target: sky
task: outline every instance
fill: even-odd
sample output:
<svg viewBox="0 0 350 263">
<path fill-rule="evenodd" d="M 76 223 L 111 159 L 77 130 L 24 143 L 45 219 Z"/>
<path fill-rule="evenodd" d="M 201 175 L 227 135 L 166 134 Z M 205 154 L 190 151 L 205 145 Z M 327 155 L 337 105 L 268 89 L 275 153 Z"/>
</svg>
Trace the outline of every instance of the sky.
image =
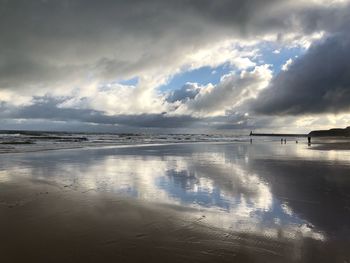
<svg viewBox="0 0 350 263">
<path fill-rule="evenodd" d="M 0 0 L 0 129 L 88 131 L 93 132 L 226 133 L 243 134 L 251 130 L 263 132 L 308 132 L 312 130 L 350 126 L 350 0 L 178 0 L 174 1 L 158 0 Z"/>
</svg>

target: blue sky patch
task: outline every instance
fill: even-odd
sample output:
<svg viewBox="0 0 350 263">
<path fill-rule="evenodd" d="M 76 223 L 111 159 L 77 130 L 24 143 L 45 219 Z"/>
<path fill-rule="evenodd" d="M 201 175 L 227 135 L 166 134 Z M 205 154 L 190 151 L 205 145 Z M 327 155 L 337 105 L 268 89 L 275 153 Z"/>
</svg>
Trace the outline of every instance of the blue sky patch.
<svg viewBox="0 0 350 263">
<path fill-rule="evenodd" d="M 263 45 L 259 47 L 260 51 L 260 56 L 259 56 L 253 61 L 260 65 L 263 64 L 270 64 L 274 67 L 272 67 L 274 75 L 278 74 L 281 70 L 281 67 L 285 64 L 287 60 L 291 58 L 294 60 L 297 56 L 299 57 L 303 55 L 306 51 L 306 50 L 300 47 L 288 48 L 282 48 L 278 49 L 272 45 L 264 44 Z M 279 53 L 274 53 L 275 49 L 279 51 Z"/>
<path fill-rule="evenodd" d="M 235 69 L 233 66 L 228 63 L 225 63 L 216 68 L 212 68 L 208 66 L 193 70 L 182 72 L 172 77 L 168 83 L 163 85 L 159 87 L 159 92 L 164 92 L 179 89 L 189 82 L 193 83 L 197 83 L 200 85 L 206 85 L 210 83 L 214 85 L 218 84 L 222 76 L 230 72 Z M 281 67 L 285 64 L 288 59 L 292 58 L 294 60 L 298 56 L 302 56 L 306 50 L 300 47 L 288 48 L 279 48 L 274 45 L 268 43 L 264 43 L 258 47 L 260 51 L 260 55 L 254 59 L 251 59 L 258 65 L 267 64 L 271 64 L 275 76 L 277 74 L 281 71 Z M 279 51 L 279 53 L 274 53 L 275 49 Z"/>
<path fill-rule="evenodd" d="M 123 80 L 121 80 L 116 82 L 122 85 L 132 86 L 136 86 L 138 83 L 139 79 L 138 77 L 134 77 L 134 78 Z"/>
<path fill-rule="evenodd" d="M 200 85 L 206 85 L 210 83 L 215 84 L 219 83 L 222 76 L 232 71 L 232 67 L 228 64 L 230 63 L 226 63 L 216 68 L 212 68 L 208 66 L 193 70 L 180 73 L 176 75 L 166 84 L 159 87 L 159 89 L 161 92 L 179 89 L 183 86 L 188 82 L 197 83 Z"/>
</svg>

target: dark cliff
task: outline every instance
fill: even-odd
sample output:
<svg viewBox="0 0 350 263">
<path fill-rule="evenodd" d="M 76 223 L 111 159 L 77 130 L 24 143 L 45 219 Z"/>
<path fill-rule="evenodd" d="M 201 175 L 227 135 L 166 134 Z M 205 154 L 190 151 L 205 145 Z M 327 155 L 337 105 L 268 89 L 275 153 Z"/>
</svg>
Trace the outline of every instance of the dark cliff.
<svg viewBox="0 0 350 263">
<path fill-rule="evenodd" d="M 309 136 L 318 137 L 330 137 L 334 136 L 345 137 L 350 137 L 350 127 L 348 127 L 344 129 L 338 128 L 337 128 L 326 130 L 321 130 L 311 131 L 309 134 Z"/>
</svg>

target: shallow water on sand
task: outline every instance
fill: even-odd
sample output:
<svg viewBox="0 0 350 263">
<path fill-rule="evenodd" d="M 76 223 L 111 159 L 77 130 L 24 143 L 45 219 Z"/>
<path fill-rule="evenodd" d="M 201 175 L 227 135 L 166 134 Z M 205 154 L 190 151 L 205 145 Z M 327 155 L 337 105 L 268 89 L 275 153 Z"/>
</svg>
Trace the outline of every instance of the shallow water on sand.
<svg viewBox="0 0 350 263">
<path fill-rule="evenodd" d="M 142 220 L 149 222 L 140 229 L 119 236 L 119 242 L 131 242 L 136 248 L 135 253 L 145 253 L 142 247 L 148 236 L 158 238 L 154 231 L 161 231 L 164 246 L 150 245 L 148 253 L 159 253 L 159 249 L 171 254 L 170 261 L 229 261 L 235 258 L 249 262 L 350 262 L 350 166 L 350 151 L 325 151 L 311 150 L 303 143 L 281 145 L 277 142 L 263 143 L 210 143 L 134 146 L 129 147 L 69 150 L 35 153 L 2 155 L 0 161 L 0 211 L 5 216 L 0 222 L 3 228 L 5 219 L 10 220 L 25 215 L 32 219 L 31 223 L 40 229 L 47 211 L 53 211 L 54 216 L 64 219 L 66 224 L 84 206 L 84 219 L 93 213 L 95 220 L 115 228 L 122 228 L 130 223 L 140 226 Z M 96 208 L 103 204 L 103 195 L 108 195 L 109 200 L 126 200 L 139 219 L 129 215 L 119 223 L 118 211 L 122 208 L 117 205 L 100 210 L 96 220 Z M 187 245 L 195 241 L 201 256 L 185 258 L 180 257 L 177 248 L 184 254 L 194 249 Z M 68 231 L 78 232 L 75 242 L 79 254 L 79 235 L 84 236 L 83 229 L 64 229 Z M 54 193 L 64 199 L 62 207 L 48 197 Z M 106 216 L 118 220 L 118 226 L 104 220 Z M 43 183 L 50 186 L 47 191 L 35 187 Z M 106 242 L 113 237 L 107 235 L 99 237 Z M 154 216 L 144 213 L 142 209 L 151 209 Z M 120 258 L 120 253 L 107 256 L 116 259 Z M 8 227 L 16 231 L 16 227 L 8 221 Z M 123 261 L 136 260 L 131 255 Z M 40 204 L 42 197 L 51 200 Z M 54 238 L 50 236 L 43 236 L 42 240 Z M 179 245 L 185 238 L 188 243 Z M 186 230 L 192 233 L 185 237 Z M 55 222 L 62 225 L 62 219 Z M 25 209 L 30 205 L 36 208 Z M 161 219 L 166 213 L 165 221 Z M 78 204 L 71 200 L 79 200 Z M 74 211 L 68 209 L 72 206 Z"/>
</svg>

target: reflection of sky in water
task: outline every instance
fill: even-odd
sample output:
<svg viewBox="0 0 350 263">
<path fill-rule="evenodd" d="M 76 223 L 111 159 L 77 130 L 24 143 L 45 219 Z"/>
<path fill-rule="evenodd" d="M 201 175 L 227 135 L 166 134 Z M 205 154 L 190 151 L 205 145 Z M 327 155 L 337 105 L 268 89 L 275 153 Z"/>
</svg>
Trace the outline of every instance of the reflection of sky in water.
<svg viewBox="0 0 350 263">
<path fill-rule="evenodd" d="M 195 173 L 188 175 L 188 171 L 184 170 L 185 171 L 178 172 L 174 170 L 166 170 L 166 176 L 161 177 L 156 179 L 156 186 L 168 192 L 170 197 L 180 200 L 182 204 L 197 204 L 204 207 L 217 207 L 222 209 L 228 211 L 230 207 L 230 203 L 229 200 L 225 200 L 222 195 L 220 188 L 211 185 L 211 182 L 204 178 L 197 178 Z"/>
<path fill-rule="evenodd" d="M 250 165 L 250 159 L 268 155 L 287 159 L 286 148 L 276 148 L 266 145 L 249 146 L 236 144 L 229 147 L 222 145 L 177 146 L 141 147 L 134 149 L 112 149 L 67 151 L 26 155 L 15 155 L 4 158 L 0 161 L 0 165 L 9 169 L 0 172 L 0 183 L 11 180 L 10 172 L 14 173 L 32 176 L 38 179 L 50 180 L 68 186 L 72 189 L 92 189 L 98 192 L 111 192 L 135 198 L 154 203 L 170 204 L 188 208 L 184 213 L 188 216 L 201 219 L 202 223 L 217 227 L 239 232 L 246 232 L 277 237 L 283 236 L 288 238 L 309 237 L 323 240 L 325 236 L 315 229 L 312 224 L 293 211 L 286 201 L 281 200 L 273 194 L 269 182 L 259 174 L 258 170 Z M 295 158 L 323 158 L 312 155 L 321 155 L 315 151 L 307 151 L 302 147 L 290 151 Z M 323 160 L 340 160 L 329 155 Z"/>
</svg>

